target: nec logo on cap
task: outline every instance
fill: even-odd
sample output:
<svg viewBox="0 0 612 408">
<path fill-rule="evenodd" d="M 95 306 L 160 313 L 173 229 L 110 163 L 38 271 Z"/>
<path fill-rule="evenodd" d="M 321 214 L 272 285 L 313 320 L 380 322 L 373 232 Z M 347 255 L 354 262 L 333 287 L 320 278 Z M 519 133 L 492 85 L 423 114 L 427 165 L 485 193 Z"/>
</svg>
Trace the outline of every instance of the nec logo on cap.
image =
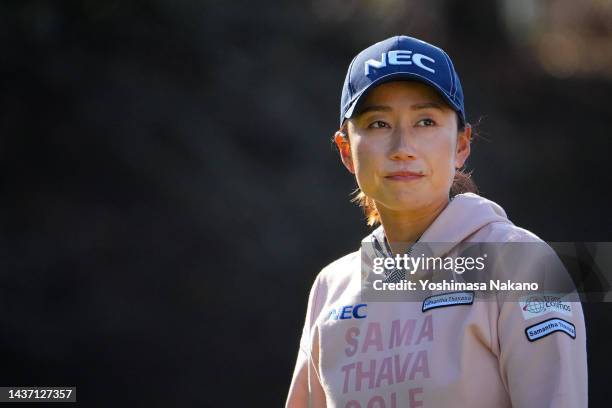
<svg viewBox="0 0 612 408">
<path fill-rule="evenodd" d="M 435 73 L 435 70 L 424 63 L 426 61 L 432 64 L 436 62 L 434 59 L 422 54 L 406 50 L 392 50 L 381 55 L 381 60 L 371 59 L 365 61 L 364 66 L 365 70 L 364 72 L 366 76 L 370 75 L 370 67 L 377 69 L 383 68 L 387 66 L 387 64 L 392 65 L 412 65 L 413 63 L 418 67 L 431 73 Z"/>
<path fill-rule="evenodd" d="M 355 56 L 349 65 L 343 86 L 340 104 L 340 126 L 355 113 L 359 111 L 358 106 L 371 89 L 386 82 L 404 80 L 421 82 L 431 87 L 441 95 L 451 108 L 455 110 L 462 125 L 466 123 L 463 93 L 459 78 L 449 57 L 442 49 L 420 40 L 406 36 L 394 36 L 370 46 Z"/>
</svg>

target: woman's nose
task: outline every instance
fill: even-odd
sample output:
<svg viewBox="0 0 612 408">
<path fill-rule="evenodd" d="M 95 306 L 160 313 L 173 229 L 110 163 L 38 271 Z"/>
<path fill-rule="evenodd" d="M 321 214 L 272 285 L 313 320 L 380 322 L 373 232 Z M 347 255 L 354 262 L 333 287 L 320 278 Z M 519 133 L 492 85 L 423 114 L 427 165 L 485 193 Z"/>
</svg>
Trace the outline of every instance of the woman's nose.
<svg viewBox="0 0 612 408">
<path fill-rule="evenodd" d="M 390 152 L 389 156 L 391 160 L 407 160 L 415 158 L 415 148 L 413 143 L 414 139 L 412 134 L 409 129 L 401 128 L 397 127 L 394 131 L 392 135 L 392 139 L 390 148 Z"/>
</svg>

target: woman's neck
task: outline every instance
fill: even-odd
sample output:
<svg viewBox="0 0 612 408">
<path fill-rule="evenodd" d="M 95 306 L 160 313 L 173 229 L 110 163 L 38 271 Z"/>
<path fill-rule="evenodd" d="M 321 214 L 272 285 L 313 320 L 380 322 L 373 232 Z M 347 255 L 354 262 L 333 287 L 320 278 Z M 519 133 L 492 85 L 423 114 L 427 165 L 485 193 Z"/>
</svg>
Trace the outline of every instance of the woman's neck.
<svg viewBox="0 0 612 408">
<path fill-rule="evenodd" d="M 411 243 L 415 243 L 449 203 L 448 199 L 433 203 L 426 207 L 408 211 L 398 211 L 390 210 L 378 204 L 377 207 L 385 234 L 393 253 L 403 253 L 410 247 Z"/>
</svg>

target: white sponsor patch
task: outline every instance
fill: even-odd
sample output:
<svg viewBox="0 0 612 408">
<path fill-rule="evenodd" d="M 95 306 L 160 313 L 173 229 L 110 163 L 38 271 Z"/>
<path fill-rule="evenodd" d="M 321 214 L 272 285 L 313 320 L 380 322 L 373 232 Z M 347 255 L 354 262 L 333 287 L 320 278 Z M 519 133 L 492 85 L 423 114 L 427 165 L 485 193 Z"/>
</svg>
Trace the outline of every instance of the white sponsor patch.
<svg viewBox="0 0 612 408">
<path fill-rule="evenodd" d="M 427 298 L 423 301 L 422 308 L 422 312 L 424 312 L 431 309 L 443 307 L 459 305 L 469 305 L 473 304 L 474 296 L 474 292 L 468 291 L 463 291 L 461 292 L 455 292 L 447 293 L 431 296 Z"/>
<path fill-rule="evenodd" d="M 576 333 L 575 326 L 571 323 L 562 319 L 556 318 L 552 318 L 526 328 L 525 331 L 527 337 L 530 342 L 532 342 L 547 336 L 555 332 L 562 332 L 568 334 L 572 339 L 576 339 Z"/>
<path fill-rule="evenodd" d="M 562 297 L 554 295 L 543 295 L 529 295 L 520 299 L 519 303 L 524 319 L 526 320 L 544 315 L 553 312 L 562 314 L 571 317 L 572 315 L 572 308 L 571 303 L 563 301 Z"/>
</svg>

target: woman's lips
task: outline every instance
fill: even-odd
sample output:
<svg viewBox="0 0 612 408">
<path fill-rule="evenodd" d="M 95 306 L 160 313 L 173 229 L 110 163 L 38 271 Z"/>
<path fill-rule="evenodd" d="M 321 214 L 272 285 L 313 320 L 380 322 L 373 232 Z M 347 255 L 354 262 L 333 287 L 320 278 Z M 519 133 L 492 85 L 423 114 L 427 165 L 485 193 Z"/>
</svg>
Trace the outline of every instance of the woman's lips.
<svg viewBox="0 0 612 408">
<path fill-rule="evenodd" d="M 390 180 L 399 181 L 407 181 L 416 180 L 421 178 L 425 176 L 424 175 L 420 173 L 408 171 L 400 171 L 398 172 L 393 172 L 386 175 L 385 178 Z"/>
</svg>

